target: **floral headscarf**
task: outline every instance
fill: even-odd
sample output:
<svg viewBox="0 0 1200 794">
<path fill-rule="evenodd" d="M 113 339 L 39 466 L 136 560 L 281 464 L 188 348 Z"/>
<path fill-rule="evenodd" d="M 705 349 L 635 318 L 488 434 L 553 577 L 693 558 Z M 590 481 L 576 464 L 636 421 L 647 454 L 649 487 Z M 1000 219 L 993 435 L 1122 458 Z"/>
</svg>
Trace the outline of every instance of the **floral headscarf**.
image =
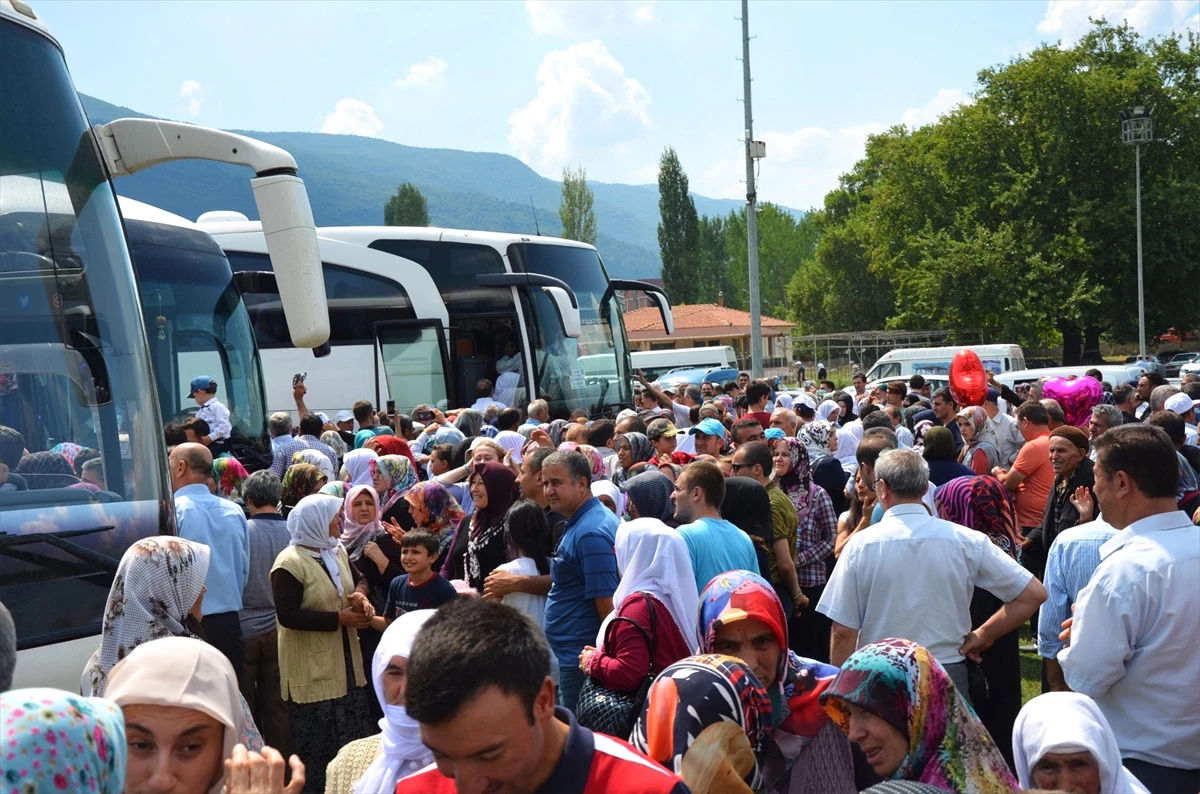
<svg viewBox="0 0 1200 794">
<path fill-rule="evenodd" d="M 801 426 L 797 432 L 797 437 L 803 442 L 808 453 L 810 464 L 814 464 L 831 454 L 830 447 L 830 441 L 835 432 L 831 424 L 824 420 L 816 419 Z"/>
<path fill-rule="evenodd" d="M 282 480 L 280 495 L 281 513 L 285 518 L 301 499 L 315 492 L 321 479 L 327 476 L 316 467 L 310 464 L 296 464 L 287 469 Z"/>
<path fill-rule="evenodd" d="M 797 510 L 797 526 L 804 527 L 813 503 L 817 496 L 815 492 L 819 487 L 812 480 L 809 458 L 805 443 L 801 439 L 789 437 L 772 443 L 772 448 L 782 443 L 787 445 L 790 462 L 788 471 L 779 478 L 779 485 L 790 498 Z"/>
<path fill-rule="evenodd" d="M 241 496 L 241 489 L 243 482 L 250 474 L 236 458 L 228 457 L 219 457 L 213 460 L 212 469 L 212 475 L 217 487 L 217 495 L 228 500 L 238 500 Z"/>
<path fill-rule="evenodd" d="M 711 652 L 718 632 L 726 624 L 749 618 L 757 619 L 770 627 L 778 639 L 782 649 L 775 682 L 768 690 L 775 713 L 773 722 L 781 731 L 810 740 L 825 726 L 828 718 L 818 702 L 819 697 L 833 681 L 838 672 L 836 667 L 800 657 L 788 649 L 787 622 L 783 607 L 772 585 L 760 576 L 749 571 L 729 571 L 711 580 L 700 595 L 699 630 L 702 651 Z"/>
<path fill-rule="evenodd" d="M 653 682 L 630 739 L 635 748 L 678 775 L 682 773 L 684 756 L 706 727 L 723 722 L 731 722 L 743 728 L 757 762 L 744 780 L 755 791 L 761 786 L 760 761 L 766 754 L 773 732 L 771 699 L 749 667 L 738 658 L 710 654 L 686 658 L 665 668 Z"/>
<path fill-rule="evenodd" d="M 203 590 L 210 561 L 210 548 L 206 545 L 171 536 L 158 536 L 138 540 L 122 556 L 106 603 L 100 648 L 92 655 L 83 673 L 80 690 L 92 697 L 103 697 L 107 684 L 107 677 L 113 666 L 143 642 L 170 636 L 191 636 L 186 626 L 188 614 Z"/>
<path fill-rule="evenodd" d="M 904 639 L 888 639 L 862 647 L 847 659 L 836 679 L 820 699 L 827 713 L 845 732 L 849 730 L 848 704 L 860 707 L 886 721 L 907 737 L 910 750 L 891 778 L 917 781 L 950 791 L 977 794 L 1007 794 L 1020 788 L 996 745 L 968 703 L 960 695 L 941 664 L 922 646 Z"/>
<path fill-rule="evenodd" d="M 50 451 L 57 453 L 63 456 L 74 469 L 75 458 L 85 449 L 81 445 L 71 442 L 61 442 L 52 447 Z"/>
<path fill-rule="evenodd" d="M 586 444 L 578 444 L 574 442 L 563 442 L 556 447 L 559 452 L 576 451 L 585 456 L 589 463 L 591 470 L 591 483 L 599 480 L 608 479 L 607 470 L 599 453 L 593 446 Z"/>
<path fill-rule="evenodd" d="M 430 518 L 424 528 L 435 534 L 440 534 L 457 526 L 464 517 L 465 513 L 454 497 L 440 482 L 435 480 L 416 483 L 403 497 L 412 505 L 419 508 L 424 507 Z"/>
<path fill-rule="evenodd" d="M 28 688 L 0 693 L 0 756 L 3 760 L 3 790 L 25 794 L 59 794 L 66 791 L 94 794 L 121 794 L 125 782 L 127 747 L 122 710 L 116 703 L 99 698 L 83 697 L 52 688 Z"/>
<path fill-rule="evenodd" d="M 997 546 L 1019 562 L 1020 549 L 1014 502 L 1011 494 L 996 477 L 989 476 L 958 477 L 939 487 L 935 495 L 935 502 L 940 518 L 982 532 Z"/>
<path fill-rule="evenodd" d="M 358 561 L 361 557 L 366 544 L 376 539 L 384 530 L 380 520 L 379 498 L 372 486 L 361 485 L 352 487 L 344 498 L 342 529 L 339 540 L 351 561 Z M 374 520 L 361 525 L 353 520 L 352 503 L 365 493 L 370 495 L 375 508 Z"/>
<path fill-rule="evenodd" d="M 338 431 L 332 430 L 323 433 L 320 437 L 320 441 L 330 447 L 334 452 L 337 459 L 341 461 L 348 452 L 347 444 Z"/>
<path fill-rule="evenodd" d="M 388 480 L 388 488 L 379 496 L 380 508 L 380 514 L 386 512 L 419 480 L 414 466 L 408 458 L 398 454 L 387 454 L 371 462 L 372 470 Z"/>
<path fill-rule="evenodd" d="M 930 420 L 923 420 L 915 424 L 913 431 L 914 440 L 913 443 L 913 449 L 917 452 L 923 454 L 926 435 L 929 429 L 935 426 L 934 422 Z"/>
</svg>

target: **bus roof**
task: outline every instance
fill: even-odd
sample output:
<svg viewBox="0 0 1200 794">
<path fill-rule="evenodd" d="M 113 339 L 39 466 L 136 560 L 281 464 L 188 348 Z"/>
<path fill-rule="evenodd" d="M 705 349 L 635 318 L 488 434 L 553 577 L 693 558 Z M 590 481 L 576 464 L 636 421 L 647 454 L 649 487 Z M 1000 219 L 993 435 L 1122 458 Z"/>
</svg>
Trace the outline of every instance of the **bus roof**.
<svg viewBox="0 0 1200 794">
<path fill-rule="evenodd" d="M 0 19 L 11 21 L 36 31 L 53 42 L 61 51 L 61 47 L 45 23 L 30 6 L 20 0 L 0 0 Z"/>
</svg>

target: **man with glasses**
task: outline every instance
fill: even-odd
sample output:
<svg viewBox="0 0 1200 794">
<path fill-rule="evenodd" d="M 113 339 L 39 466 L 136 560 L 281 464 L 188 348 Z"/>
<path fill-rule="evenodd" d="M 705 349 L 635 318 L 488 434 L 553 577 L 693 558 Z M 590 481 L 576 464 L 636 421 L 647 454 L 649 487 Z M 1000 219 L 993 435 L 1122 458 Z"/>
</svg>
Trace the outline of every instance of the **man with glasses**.
<svg viewBox="0 0 1200 794">
<path fill-rule="evenodd" d="M 833 620 L 830 663 L 839 666 L 858 648 L 891 637 L 904 637 L 925 646 L 946 670 L 962 694 L 969 699 L 966 660 L 981 661 L 981 654 L 996 640 L 1020 626 L 1047 597 L 1042 584 L 991 541 L 985 534 L 933 517 L 922 502 L 928 488 L 928 466 L 919 453 L 903 448 L 882 452 L 874 467 L 874 489 L 885 510 L 884 518 L 869 531 L 852 534 L 844 548 L 816 610 Z M 976 585 L 1006 603 L 976 630 L 971 630 L 970 602 Z"/>
<path fill-rule="evenodd" d="M 771 504 L 773 543 L 766 549 L 770 572 L 767 577 L 775 588 L 788 615 L 801 610 L 808 605 L 808 599 L 801 590 L 797 574 L 794 556 L 797 542 L 798 520 L 796 508 L 789 497 L 775 481 L 772 452 L 763 440 L 755 440 L 738 446 L 732 458 L 733 476 L 753 479 L 766 489 Z"/>
</svg>

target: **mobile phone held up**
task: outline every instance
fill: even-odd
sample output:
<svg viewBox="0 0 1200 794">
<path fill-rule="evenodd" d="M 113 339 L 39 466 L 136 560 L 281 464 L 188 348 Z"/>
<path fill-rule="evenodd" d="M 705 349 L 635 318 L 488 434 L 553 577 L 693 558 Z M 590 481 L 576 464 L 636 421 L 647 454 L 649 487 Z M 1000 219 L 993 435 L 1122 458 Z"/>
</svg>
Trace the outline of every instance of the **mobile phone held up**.
<svg viewBox="0 0 1200 794">
<path fill-rule="evenodd" d="M 390 416 L 396 416 L 395 404 L 395 400 L 388 400 L 386 403 L 387 414 Z"/>
<path fill-rule="evenodd" d="M 420 410 L 422 411 L 417 411 L 414 417 L 418 422 L 426 423 L 430 421 L 435 417 L 431 410 Z"/>
<path fill-rule="evenodd" d="M 307 375 L 306 371 L 305 373 L 298 373 L 294 374 L 293 379 L 293 389 L 305 383 Z"/>
</svg>

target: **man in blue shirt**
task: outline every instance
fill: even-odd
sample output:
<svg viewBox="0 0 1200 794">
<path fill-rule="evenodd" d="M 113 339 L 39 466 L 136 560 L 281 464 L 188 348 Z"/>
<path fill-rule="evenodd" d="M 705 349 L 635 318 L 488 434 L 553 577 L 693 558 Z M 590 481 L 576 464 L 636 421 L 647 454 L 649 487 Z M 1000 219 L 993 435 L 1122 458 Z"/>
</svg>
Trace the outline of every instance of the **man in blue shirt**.
<svg viewBox="0 0 1200 794">
<path fill-rule="evenodd" d="M 721 517 L 721 507 L 725 493 L 724 475 L 717 464 L 707 461 L 697 461 L 688 465 L 677 479 L 671 498 L 675 505 L 675 519 L 681 523 L 678 530 L 688 546 L 698 593 L 717 575 L 732 570 L 747 570 L 761 574 L 753 544 L 749 536 L 735 525 Z"/>
<path fill-rule="evenodd" d="M 551 586 L 545 609 L 545 634 L 559 665 L 558 704 L 574 711 L 583 680 L 578 658 L 584 646 L 594 644 L 601 622 L 613 609 L 612 597 L 619 581 L 615 553 L 616 516 L 590 494 L 591 465 L 580 452 L 554 452 L 543 461 L 541 476 L 545 494 L 551 510 L 567 518 L 564 533 L 551 563 Z"/>
<path fill-rule="evenodd" d="M 240 681 L 243 676 L 244 642 L 239 619 L 243 593 L 249 574 L 249 534 L 243 511 L 236 503 L 213 495 L 208 488 L 213 462 L 211 452 L 201 444 L 185 443 L 172 448 L 169 463 L 178 532 L 182 538 L 207 545 L 212 553 L 202 608 L 203 626 L 206 639 L 229 659 Z"/>
</svg>

